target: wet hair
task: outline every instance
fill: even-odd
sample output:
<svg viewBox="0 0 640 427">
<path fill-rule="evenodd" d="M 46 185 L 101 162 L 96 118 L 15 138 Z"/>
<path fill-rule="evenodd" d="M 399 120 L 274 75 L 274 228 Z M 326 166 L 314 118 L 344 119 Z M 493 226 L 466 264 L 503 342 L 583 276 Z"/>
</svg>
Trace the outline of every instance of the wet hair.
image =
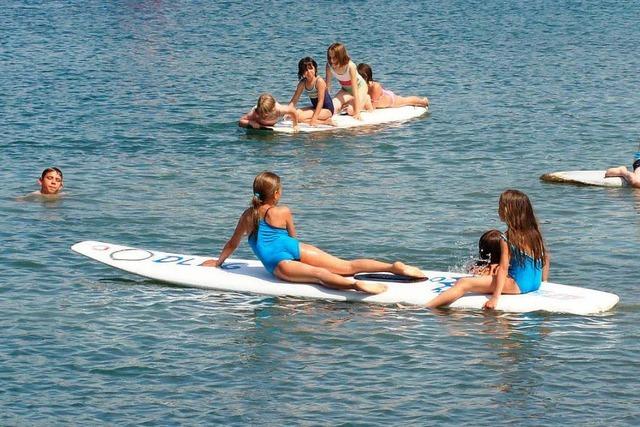
<svg viewBox="0 0 640 427">
<path fill-rule="evenodd" d="M 45 169 L 44 170 L 41 175 L 41 179 L 44 180 L 45 176 L 49 173 L 51 172 L 55 172 L 59 174 L 60 178 L 63 179 L 63 174 L 61 170 L 59 168 L 55 167 L 49 167 Z"/>
<path fill-rule="evenodd" d="M 511 247 L 512 255 L 518 264 L 524 262 L 524 255 L 529 251 L 529 255 L 537 261 L 542 261 L 546 252 L 544 244 L 537 220 L 534 214 L 532 205 L 527 195 L 518 190 L 508 189 L 501 194 L 499 201 L 499 213 L 500 217 L 507 225 L 506 237 Z"/>
<path fill-rule="evenodd" d="M 251 202 L 251 214 L 253 226 L 249 237 L 253 237 L 257 229 L 260 218 L 259 213 L 259 209 L 265 202 L 267 200 L 271 199 L 281 187 L 280 177 L 274 173 L 269 171 L 263 171 L 254 178 L 253 185 L 253 196 Z"/>
<path fill-rule="evenodd" d="M 331 44 L 327 50 L 327 62 L 331 65 L 330 57 L 330 53 L 334 53 L 333 54 L 337 61 L 340 66 L 343 66 L 349 63 L 350 59 L 346 47 L 341 43 L 338 42 Z"/>
<path fill-rule="evenodd" d="M 298 79 L 301 80 L 306 72 L 309 68 L 309 67 L 313 67 L 315 73 L 313 74 L 317 75 L 317 72 L 318 66 L 315 60 L 311 57 L 305 57 L 300 60 L 298 64 Z"/>
<path fill-rule="evenodd" d="M 478 243 L 479 255 L 479 259 L 476 265 L 481 266 L 500 263 L 501 253 L 501 248 L 500 244 L 501 238 L 501 231 L 493 229 L 484 233 L 480 238 Z"/>
<path fill-rule="evenodd" d="M 369 83 L 373 81 L 372 71 L 371 66 L 365 63 L 361 63 L 357 65 L 357 69 L 358 73 L 362 76 L 366 83 Z"/>
<path fill-rule="evenodd" d="M 257 102 L 255 112 L 261 117 L 265 117 L 272 113 L 275 109 L 276 101 L 274 97 L 271 94 L 265 93 L 260 95 Z"/>
</svg>

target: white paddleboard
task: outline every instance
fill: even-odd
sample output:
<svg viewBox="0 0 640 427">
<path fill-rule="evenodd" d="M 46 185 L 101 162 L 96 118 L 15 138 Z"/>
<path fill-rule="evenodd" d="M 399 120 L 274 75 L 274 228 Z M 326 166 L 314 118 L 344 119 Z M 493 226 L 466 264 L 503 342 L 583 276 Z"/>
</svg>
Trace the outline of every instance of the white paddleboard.
<svg viewBox="0 0 640 427">
<path fill-rule="evenodd" d="M 400 107 L 379 109 L 372 111 L 362 111 L 361 116 L 362 120 L 358 120 L 348 115 L 333 115 L 333 121 L 336 126 L 322 125 L 313 126 L 303 123 L 299 123 L 299 132 L 323 132 L 358 127 L 375 125 L 393 122 L 401 122 L 427 114 L 428 108 L 415 106 L 404 106 Z M 285 120 L 277 123 L 272 127 L 265 127 L 263 129 L 281 133 L 294 133 L 291 120 Z"/>
<path fill-rule="evenodd" d="M 424 271 L 428 278 L 424 281 L 407 283 L 387 282 L 388 291 L 377 295 L 370 295 L 351 290 L 344 291 L 332 290 L 318 285 L 283 282 L 267 272 L 259 261 L 252 260 L 230 259 L 221 268 L 203 267 L 200 264 L 211 257 L 160 252 L 95 241 L 83 241 L 72 246 L 73 251 L 113 267 L 148 278 L 181 286 L 226 291 L 230 291 L 277 296 L 287 296 L 342 301 L 359 301 L 382 304 L 423 305 L 444 290 L 452 286 L 457 279 L 467 275 L 447 272 Z M 617 304 L 619 296 L 609 293 L 577 287 L 544 282 L 538 291 L 523 295 L 502 295 L 498 303 L 497 310 L 512 312 L 545 311 L 586 315 L 607 311 Z M 451 307 L 469 309 L 480 309 L 488 299 L 488 295 L 467 295 L 454 302 Z"/>
<path fill-rule="evenodd" d="M 623 187 L 628 185 L 624 179 L 620 177 L 605 177 L 605 170 L 585 170 L 583 171 L 564 171 L 545 174 L 539 177 L 542 181 L 558 183 L 564 183 L 593 186 L 614 187 Z"/>
</svg>

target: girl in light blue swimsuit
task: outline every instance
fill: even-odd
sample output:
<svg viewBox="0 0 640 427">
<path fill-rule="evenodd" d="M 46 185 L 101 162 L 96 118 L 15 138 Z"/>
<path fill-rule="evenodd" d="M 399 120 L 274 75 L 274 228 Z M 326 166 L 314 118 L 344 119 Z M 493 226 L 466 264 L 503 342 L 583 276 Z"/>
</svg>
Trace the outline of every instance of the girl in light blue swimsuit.
<svg viewBox="0 0 640 427">
<path fill-rule="evenodd" d="M 317 75 L 317 63 L 312 57 L 305 57 L 300 60 L 298 64 L 298 83 L 289 104 L 295 108 L 303 91 L 308 95 L 312 105 L 301 109 L 297 110 L 299 121 L 309 123 L 312 127 L 318 123 L 333 125 L 332 117 L 334 114 L 334 106 L 325 81 L 323 78 Z"/>
<path fill-rule="evenodd" d="M 292 214 L 287 206 L 278 206 L 282 190 L 279 177 L 274 173 L 265 171 L 257 175 L 253 184 L 253 196 L 251 206 L 241 216 L 233 235 L 225 245 L 218 259 L 206 260 L 202 266 L 219 267 L 237 248 L 243 236 L 249 235 L 249 243 L 255 254 L 269 272 L 283 281 L 303 283 L 315 283 L 334 289 L 352 289 L 368 293 L 375 294 L 386 291 L 386 285 L 380 283 L 361 281 L 348 277 L 360 272 L 386 272 L 418 278 L 425 276 L 418 268 L 407 265 L 401 262 L 387 263 L 369 259 L 343 260 L 327 253 L 311 245 L 300 242 L 295 238 L 296 234 Z"/>
<path fill-rule="evenodd" d="M 485 302 L 484 309 L 495 309 L 501 294 L 524 294 L 538 290 L 542 281 L 547 281 L 549 270 L 549 259 L 535 215 L 529 198 L 523 193 L 517 190 L 506 190 L 500 196 L 498 212 L 501 220 L 507 224 L 507 231 L 500 238 L 500 262 L 494 274 L 461 278 L 451 287 L 427 303 L 427 307 L 433 308 L 448 305 L 469 292 L 491 294 L 490 298 Z"/>
</svg>

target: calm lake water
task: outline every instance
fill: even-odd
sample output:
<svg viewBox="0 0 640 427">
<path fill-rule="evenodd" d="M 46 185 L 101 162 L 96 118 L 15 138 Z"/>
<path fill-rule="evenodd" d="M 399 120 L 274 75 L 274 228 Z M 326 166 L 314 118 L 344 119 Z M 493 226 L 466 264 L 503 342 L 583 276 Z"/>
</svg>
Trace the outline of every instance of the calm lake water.
<svg viewBox="0 0 640 427">
<path fill-rule="evenodd" d="M 236 2 L 88 1 L 0 1 L 0 151 L 4 165 L 0 172 L 0 237 L 4 254 L 0 259 L 0 425 L 522 425 L 639 425 L 640 299 L 637 294 L 640 190 L 592 188 L 541 183 L 539 175 L 556 170 L 595 169 L 630 163 L 640 140 L 640 54 L 640 4 L 632 2 L 467 1 L 403 2 L 268 2 L 253 6 Z M 616 309 L 598 316 L 443 311 L 263 297 L 171 287 L 116 271 L 69 251 L 76 241 L 94 239 L 179 253 L 218 254 L 250 199 L 253 176 L 266 168 L 283 176 L 283 202 L 293 208 L 300 237 L 340 256 L 402 259 L 434 270 L 459 270 L 474 255 L 477 239 L 487 228 L 505 228 L 496 215 L 499 193 L 516 187 L 530 195 L 552 256 L 551 281 L 610 291 L 622 296 Z M 278 136 L 248 133 L 235 125 L 263 91 L 286 103 L 295 89 L 297 60 L 310 54 L 324 70 L 326 49 L 333 41 L 344 41 L 354 61 L 371 63 L 376 78 L 399 95 L 427 95 L 432 102 L 430 115 L 401 125 L 319 135 Z M 40 171 L 51 164 L 63 168 L 67 198 L 49 203 L 16 201 L 16 197 L 35 190 Z M 245 243 L 235 256 L 254 257 Z"/>
</svg>

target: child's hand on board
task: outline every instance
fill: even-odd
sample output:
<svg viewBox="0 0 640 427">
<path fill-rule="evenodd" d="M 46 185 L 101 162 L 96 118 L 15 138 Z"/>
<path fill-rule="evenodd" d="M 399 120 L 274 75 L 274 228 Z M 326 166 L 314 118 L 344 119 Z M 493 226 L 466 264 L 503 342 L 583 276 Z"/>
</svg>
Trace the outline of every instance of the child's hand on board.
<svg viewBox="0 0 640 427">
<path fill-rule="evenodd" d="M 201 266 L 208 267 L 219 267 L 218 260 L 216 259 L 211 259 L 204 261 L 201 265 Z"/>
</svg>

